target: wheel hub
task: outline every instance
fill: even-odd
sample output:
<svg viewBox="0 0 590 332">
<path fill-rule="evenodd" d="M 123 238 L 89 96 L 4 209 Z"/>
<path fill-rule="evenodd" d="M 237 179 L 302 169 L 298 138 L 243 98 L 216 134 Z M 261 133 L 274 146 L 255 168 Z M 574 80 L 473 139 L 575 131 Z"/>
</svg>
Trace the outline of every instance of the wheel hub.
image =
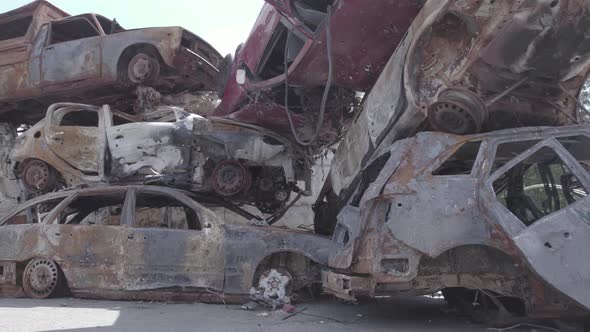
<svg viewBox="0 0 590 332">
<path fill-rule="evenodd" d="M 140 82 L 146 80 L 149 76 L 152 70 L 151 60 L 144 57 L 138 56 L 131 61 L 129 68 L 129 75 L 130 79 L 135 82 Z"/>
<path fill-rule="evenodd" d="M 23 171 L 23 175 L 22 177 L 24 185 L 29 192 L 37 192 L 46 191 L 50 189 L 55 182 L 55 178 L 49 166 L 45 163 L 39 160 L 34 160 L 27 163 Z"/>
<path fill-rule="evenodd" d="M 445 132 L 461 135 L 475 133 L 481 131 L 483 124 L 487 119 L 487 109 L 484 102 L 477 95 L 470 91 L 465 89 L 449 89 L 440 93 L 438 101 L 432 104 L 428 111 L 428 118 L 430 123 L 434 129 Z"/>
<path fill-rule="evenodd" d="M 223 196 L 233 196 L 239 193 L 247 190 L 250 185 L 250 175 L 246 169 L 237 161 L 222 161 L 214 168 L 212 176 L 212 186 L 216 193 Z"/>
<path fill-rule="evenodd" d="M 290 303 L 290 289 L 292 278 L 290 274 L 286 271 L 280 271 L 276 269 L 271 269 L 261 274 L 259 281 L 257 290 L 260 300 L 274 307 L 287 303 Z"/>
<path fill-rule="evenodd" d="M 56 288 L 58 280 L 58 269 L 56 264 L 52 260 L 40 258 L 42 259 L 36 259 L 30 262 L 24 273 L 24 283 L 25 291 L 34 297 L 40 298 L 44 298 L 50 295 Z"/>
</svg>

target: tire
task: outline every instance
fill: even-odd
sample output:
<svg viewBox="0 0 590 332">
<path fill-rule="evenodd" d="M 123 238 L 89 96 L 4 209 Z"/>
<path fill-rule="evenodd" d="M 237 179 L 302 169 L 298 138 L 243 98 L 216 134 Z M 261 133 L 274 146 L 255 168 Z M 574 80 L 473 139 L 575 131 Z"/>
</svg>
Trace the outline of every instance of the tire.
<svg viewBox="0 0 590 332">
<path fill-rule="evenodd" d="M 61 289 L 65 279 L 58 266 L 54 261 L 48 258 L 41 257 L 39 258 L 34 258 L 27 264 L 23 273 L 22 281 L 23 291 L 28 297 L 38 299 L 44 299 L 53 296 Z"/>
<path fill-rule="evenodd" d="M 24 187 L 29 194 L 45 193 L 50 192 L 56 189 L 58 175 L 55 169 L 43 161 L 36 159 L 34 159 L 27 162 L 24 167 L 20 177 Z"/>
<path fill-rule="evenodd" d="M 127 62 L 126 69 L 126 75 L 125 80 L 130 83 L 135 84 L 141 84 L 152 83 L 158 80 L 160 73 L 160 66 L 159 62 L 157 58 L 149 54 L 143 53 L 137 53 Z"/>
</svg>

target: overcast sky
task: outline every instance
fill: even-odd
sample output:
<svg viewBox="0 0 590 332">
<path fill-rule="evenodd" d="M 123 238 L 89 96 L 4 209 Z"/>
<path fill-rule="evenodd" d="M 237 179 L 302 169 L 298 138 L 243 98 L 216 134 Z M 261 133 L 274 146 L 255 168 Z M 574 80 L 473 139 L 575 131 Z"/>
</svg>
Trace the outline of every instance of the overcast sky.
<svg viewBox="0 0 590 332">
<path fill-rule="evenodd" d="M 50 0 L 51 3 L 72 15 L 91 12 L 115 19 L 125 28 L 135 28 L 159 26 L 182 26 L 200 36 L 219 50 L 222 54 L 233 53 L 238 45 L 245 41 L 258 15 L 263 4 L 263 0 L 124 0 Z M 0 0 L 0 13 L 11 10 L 31 2 L 33 0 Z"/>
</svg>

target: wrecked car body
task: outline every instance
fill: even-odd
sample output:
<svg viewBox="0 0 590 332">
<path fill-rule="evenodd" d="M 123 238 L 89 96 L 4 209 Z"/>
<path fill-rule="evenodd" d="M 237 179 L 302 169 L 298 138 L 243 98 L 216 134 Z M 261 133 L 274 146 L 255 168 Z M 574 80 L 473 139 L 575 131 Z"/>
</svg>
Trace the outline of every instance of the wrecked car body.
<svg viewBox="0 0 590 332">
<path fill-rule="evenodd" d="M 567 314 L 586 314 L 590 306 L 589 280 L 590 266 L 582 260 L 588 249 L 590 199 L 587 195 L 590 182 L 588 145 L 590 141 L 590 127 L 586 125 L 574 126 L 512 129 L 471 136 L 457 136 L 441 133 L 420 133 L 414 137 L 398 141 L 373 166 L 374 177 L 366 183 L 359 183 L 354 196 L 339 213 L 333 237 L 335 248 L 328 259 L 331 271 L 323 273 L 323 282 L 327 291 L 343 298 L 350 299 L 360 296 L 397 295 L 401 294 L 420 295 L 433 293 L 442 289 L 449 298 L 458 297 L 465 303 L 472 303 L 485 298 L 498 308 L 519 315 L 551 317 Z M 457 289 L 476 290 L 470 292 Z"/>
<path fill-rule="evenodd" d="M 142 84 L 152 86 L 164 92 L 197 91 L 210 91 L 215 89 L 222 57 L 212 46 L 192 33 L 179 27 L 168 27 L 125 30 L 117 22 L 95 14 L 86 14 L 70 16 L 45 1 L 37 1 L 28 5 L 0 15 L 0 59 L 0 119 L 11 122 L 32 124 L 42 118 L 45 109 L 52 103 L 63 100 L 98 104 L 118 102 L 129 107 L 135 98 L 133 87 Z"/>
<path fill-rule="evenodd" d="M 242 302 L 247 299 L 251 291 L 263 294 L 282 294 L 284 302 L 296 290 L 319 282 L 321 265 L 326 264 L 330 240 L 313 234 L 268 227 L 225 223 L 209 210 L 180 191 L 171 188 L 150 186 L 118 186 L 52 193 L 31 200 L 7 213 L 0 221 L 0 264 L 2 271 L 0 278 L 0 290 L 4 296 L 26 296 L 34 298 L 45 298 L 59 294 L 60 290 L 66 289 L 76 297 L 135 300 L 177 300 L 213 302 Z M 33 210 L 34 223 L 27 223 L 24 212 Z M 280 284 L 268 282 L 269 277 L 283 280 Z"/>
<path fill-rule="evenodd" d="M 412 1 L 302 0 L 267 0 L 246 42 L 237 49 L 234 59 L 226 57 L 220 89 L 221 102 L 214 114 L 271 129 L 284 135 L 291 135 L 300 141 L 309 143 L 317 138 L 319 145 L 336 141 L 342 134 L 358 108 L 356 92 L 370 89 L 421 7 L 421 1 Z"/>
<path fill-rule="evenodd" d="M 195 192 L 211 192 L 228 199 L 255 205 L 264 213 L 273 213 L 283 207 L 300 179 L 305 179 L 307 163 L 300 152 L 286 140 L 270 132 L 252 127 L 247 127 L 224 120 L 210 120 L 174 107 L 164 107 L 156 111 L 162 120 L 171 118 L 172 122 L 150 121 L 135 122 L 136 117 L 110 109 L 108 105 L 101 107 L 80 104 L 58 103 L 49 107 L 46 118 L 17 138 L 10 160 L 15 174 L 29 194 L 43 193 L 62 188 L 106 184 L 133 184 L 158 183 L 186 189 Z M 141 118 L 154 117 L 146 113 Z"/>
<path fill-rule="evenodd" d="M 432 0 L 425 3 L 362 105 L 362 110 L 352 123 L 342 139 L 331 165 L 330 176 L 316 202 L 317 227 L 329 234 L 333 229 L 336 211 L 343 207 L 354 193 L 356 183 L 373 176 L 363 170 L 396 141 L 427 130 L 464 134 L 527 126 L 557 126 L 580 123 L 578 109 L 587 109 L 577 99 L 590 70 L 590 39 L 586 33 L 590 21 L 590 5 L 589 1 L 573 0 L 552 1 L 546 0 L 524 1 L 444 1 Z"/>
</svg>

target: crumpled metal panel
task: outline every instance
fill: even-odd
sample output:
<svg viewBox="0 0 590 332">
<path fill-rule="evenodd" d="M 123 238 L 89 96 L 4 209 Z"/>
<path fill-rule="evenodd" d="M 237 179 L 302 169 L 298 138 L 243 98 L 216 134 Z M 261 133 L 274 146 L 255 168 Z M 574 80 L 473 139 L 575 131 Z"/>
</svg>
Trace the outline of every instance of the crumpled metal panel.
<svg viewBox="0 0 590 332">
<path fill-rule="evenodd" d="M 471 136 L 457 136 L 440 133 L 420 133 L 413 137 L 396 142 L 392 147 L 387 161 L 366 189 L 357 184 L 357 191 L 339 216 L 333 239 L 335 246 L 330 255 L 329 265 L 341 274 L 333 275 L 330 292 L 344 296 L 370 294 L 384 288 L 375 286 L 383 283 L 392 293 L 399 292 L 418 294 L 447 287 L 465 287 L 475 289 L 492 289 L 502 295 L 521 297 L 532 315 L 549 316 L 589 306 L 590 295 L 584 290 L 590 272 L 579 253 L 590 251 L 587 239 L 590 232 L 590 197 L 585 197 L 543 218 L 528 227 L 501 203 L 492 189 L 492 184 L 500 175 L 544 146 L 552 147 L 585 188 L 590 188 L 590 174 L 554 137 L 577 137 L 583 135 L 590 137 L 590 127 L 586 124 L 577 126 L 512 129 Z M 469 174 L 435 175 L 435 171 L 465 143 L 481 140 L 480 149 Z M 544 142 L 517 155 L 496 172 L 490 174 L 498 143 L 532 141 Z M 338 288 L 338 280 L 343 280 L 356 275 L 365 275 L 365 279 L 356 290 Z M 466 260 L 471 255 L 482 255 L 480 265 L 477 258 Z M 350 227 L 350 222 L 359 222 L 355 227 Z M 348 210 L 361 210 L 351 215 Z"/>
<path fill-rule="evenodd" d="M 133 123 L 110 127 L 106 129 L 107 140 L 112 160 L 111 174 L 117 177 L 126 177 L 132 175 L 142 168 L 147 167 L 158 173 L 186 167 L 190 161 L 191 142 L 194 118 L 191 116 L 184 120 L 173 123 Z"/>
</svg>

